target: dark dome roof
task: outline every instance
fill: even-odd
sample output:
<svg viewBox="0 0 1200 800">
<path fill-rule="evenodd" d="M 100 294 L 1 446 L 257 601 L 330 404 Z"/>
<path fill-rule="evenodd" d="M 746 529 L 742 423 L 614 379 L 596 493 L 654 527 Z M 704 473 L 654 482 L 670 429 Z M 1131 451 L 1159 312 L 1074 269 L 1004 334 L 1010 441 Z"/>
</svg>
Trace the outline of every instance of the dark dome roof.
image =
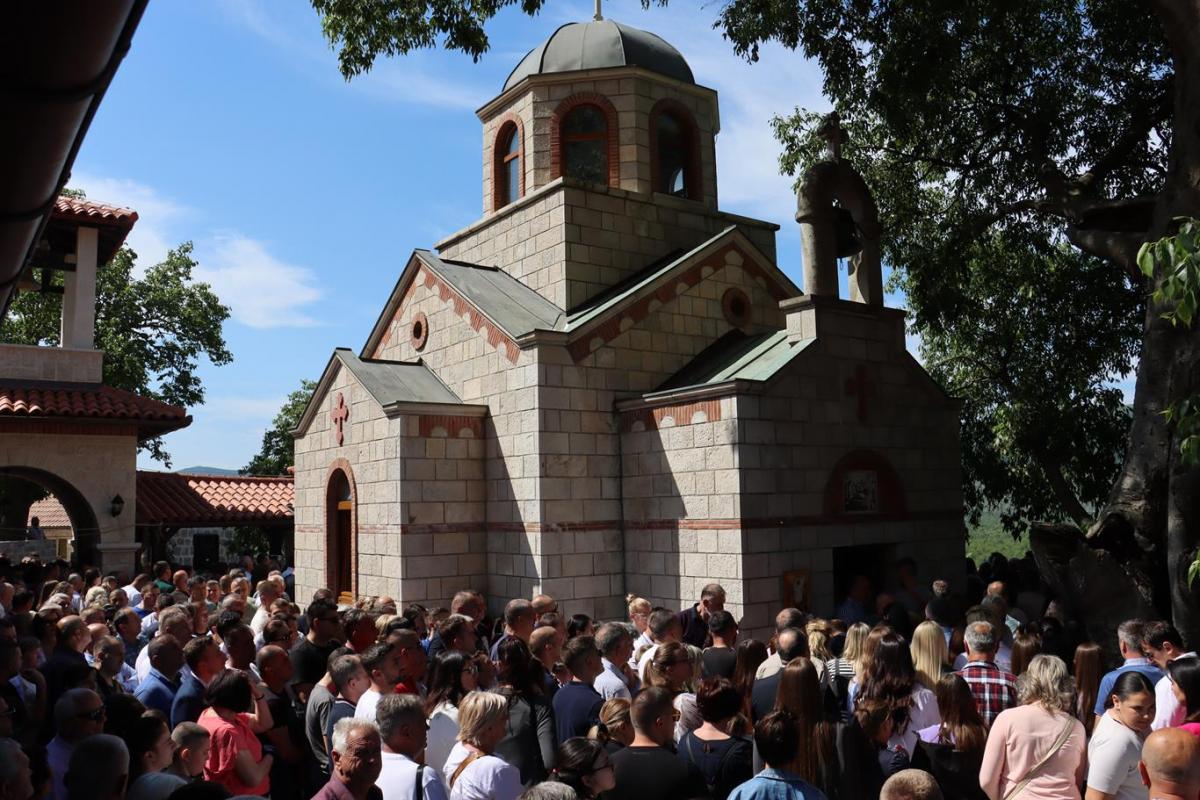
<svg viewBox="0 0 1200 800">
<path fill-rule="evenodd" d="M 600 20 L 584 23 L 569 23 L 557 29 L 547 40 L 530 51 L 520 62 L 505 81 L 504 90 L 508 90 L 530 75 L 624 66 L 637 66 L 688 83 L 695 83 L 690 67 L 678 51 L 659 36 L 609 20 Z"/>
</svg>

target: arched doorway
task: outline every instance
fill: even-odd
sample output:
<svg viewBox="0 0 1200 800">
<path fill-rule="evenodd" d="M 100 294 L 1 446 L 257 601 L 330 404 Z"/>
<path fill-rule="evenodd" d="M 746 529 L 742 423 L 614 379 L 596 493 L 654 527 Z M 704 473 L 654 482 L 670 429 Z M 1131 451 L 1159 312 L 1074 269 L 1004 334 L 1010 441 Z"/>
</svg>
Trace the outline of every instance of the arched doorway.
<svg viewBox="0 0 1200 800">
<path fill-rule="evenodd" d="M 12 502 L 4 502 L 2 539 L 19 539 L 23 537 L 31 502 L 42 497 L 46 491 L 55 496 L 67 514 L 74 532 L 74 559 L 78 564 L 99 564 L 98 546 L 100 530 L 95 512 L 84 496 L 69 482 L 50 472 L 32 467 L 7 466 L 0 468 L 0 499 Z M 16 535 L 16 527 L 21 528 L 21 536 Z"/>
<path fill-rule="evenodd" d="M 326 578 L 328 587 L 332 590 L 339 603 L 352 603 L 355 595 L 354 585 L 356 556 L 355 539 L 356 516 L 353 479 L 347 465 L 336 465 L 331 471 L 327 483 L 326 502 Z"/>
</svg>

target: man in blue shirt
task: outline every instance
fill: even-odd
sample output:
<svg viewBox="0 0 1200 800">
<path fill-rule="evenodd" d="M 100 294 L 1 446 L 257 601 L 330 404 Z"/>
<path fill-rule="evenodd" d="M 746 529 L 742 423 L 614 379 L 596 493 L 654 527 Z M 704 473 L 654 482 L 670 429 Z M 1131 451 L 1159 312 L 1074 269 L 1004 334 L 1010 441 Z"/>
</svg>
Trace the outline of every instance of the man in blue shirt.
<svg viewBox="0 0 1200 800">
<path fill-rule="evenodd" d="M 171 718 L 172 705 L 179 689 L 178 674 L 184 662 L 183 652 L 178 641 L 172 635 L 161 633 L 149 643 L 148 648 L 151 667 L 147 676 L 139 685 L 135 695 L 147 708 L 161 711 L 167 719 Z"/>
<path fill-rule="evenodd" d="M 555 693 L 552 703 L 554 714 L 558 744 L 574 736 L 586 736 L 590 728 L 598 722 L 600 709 L 604 702 L 602 696 L 591 686 L 603 669 L 600 653 L 593 637 L 581 636 L 567 642 L 562 651 L 563 661 L 573 675 L 572 680 Z"/>
<path fill-rule="evenodd" d="M 799 748 L 799 721 L 788 710 L 779 710 L 766 715 L 755 725 L 754 740 L 759 754 L 767 767 L 750 780 L 735 788 L 728 796 L 728 800 L 827 800 L 827 796 L 819 789 L 784 767 L 795 761 Z"/>
<path fill-rule="evenodd" d="M 1144 633 L 1144 623 L 1141 619 L 1126 620 L 1117 627 L 1118 639 L 1120 652 L 1124 662 L 1120 667 L 1105 674 L 1101 680 L 1094 710 L 1097 717 L 1104 715 L 1114 685 L 1120 674 L 1126 671 L 1137 671 L 1145 675 L 1153 686 L 1163 677 L 1163 672 L 1145 656 Z"/>
<path fill-rule="evenodd" d="M 191 673 L 183 676 L 179 690 L 175 695 L 171 709 L 170 723 L 173 728 L 184 722 L 196 722 L 206 706 L 205 697 L 207 686 L 225 669 L 225 657 L 215 640 L 207 635 L 190 640 L 183 648 L 184 659 Z"/>
</svg>

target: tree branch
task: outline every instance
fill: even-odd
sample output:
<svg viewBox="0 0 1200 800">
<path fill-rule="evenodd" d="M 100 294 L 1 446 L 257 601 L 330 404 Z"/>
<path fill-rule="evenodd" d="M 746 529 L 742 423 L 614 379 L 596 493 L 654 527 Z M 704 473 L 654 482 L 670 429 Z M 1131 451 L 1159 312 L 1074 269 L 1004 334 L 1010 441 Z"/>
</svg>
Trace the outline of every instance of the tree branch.
<svg viewBox="0 0 1200 800">
<path fill-rule="evenodd" d="M 1136 257 L 1144 237 L 1135 234 L 1089 229 L 1080 229 L 1069 225 L 1066 229 L 1066 236 L 1071 243 L 1083 251 L 1115 263 L 1137 280 L 1142 278 L 1136 263 Z"/>
</svg>

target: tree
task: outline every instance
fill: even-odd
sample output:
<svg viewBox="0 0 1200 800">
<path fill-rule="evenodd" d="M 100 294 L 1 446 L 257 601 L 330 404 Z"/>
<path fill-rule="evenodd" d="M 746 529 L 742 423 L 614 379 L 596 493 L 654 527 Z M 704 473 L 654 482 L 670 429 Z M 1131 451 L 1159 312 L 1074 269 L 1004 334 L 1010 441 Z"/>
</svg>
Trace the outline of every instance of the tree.
<svg viewBox="0 0 1200 800">
<path fill-rule="evenodd" d="M 269 476 L 285 474 L 288 467 L 294 466 L 294 450 L 292 432 L 296 427 L 316 388 L 316 382 L 306 379 L 301 381 L 301 388 L 289 394 L 280 410 L 273 419 L 271 427 L 263 433 L 261 449 L 240 472 L 244 475 L 264 475 Z"/>
<path fill-rule="evenodd" d="M 202 356 L 218 367 L 232 361 L 221 330 L 230 313 L 207 284 L 193 281 L 192 274 L 197 263 L 192 256 L 192 245 L 189 241 L 170 251 L 162 262 L 147 269 L 141 277 L 135 276 L 136 254 L 128 247 L 122 247 L 110 262 L 98 271 L 95 334 L 97 348 L 104 351 L 103 380 L 108 385 L 184 407 L 202 405 L 206 394 L 197 370 Z M 58 346 L 62 294 L 28 292 L 16 297 L 0 329 L 0 338 L 9 342 L 32 345 Z M 170 467 L 170 457 L 159 436 L 140 444 L 152 457 Z"/>
<path fill-rule="evenodd" d="M 1065 243 L 1108 265 L 1111 286 L 1122 287 L 1131 279 L 1150 291 L 1162 286 L 1167 269 L 1157 260 L 1144 284 L 1136 259 L 1141 244 L 1172 232 L 1175 218 L 1200 216 L 1200 1 L 1046 0 L 923 0 L 901 4 L 873 1 L 805 0 L 789 3 L 730 0 L 720 10 L 717 23 L 738 54 L 754 60 L 762 43 L 774 40 L 815 60 L 824 73 L 824 91 L 840 114 L 865 133 L 860 150 L 889 178 L 871 185 L 884 209 L 894 203 L 884 258 L 906 276 L 916 323 L 946 327 L 962 314 L 963 255 L 987 236 L 1017 236 L 1049 248 Z M 1175 325 L 1163 317 L 1162 299 L 1144 305 L 1135 397 L 1122 465 L 1096 523 L 1087 532 L 1086 547 L 1119 553 L 1137 550 L 1165 567 L 1163 586 L 1147 585 L 1142 573 L 1130 573 L 1128 589 L 1150 593 L 1192 643 L 1200 642 L 1200 594 L 1189 589 L 1185 573 L 1200 544 L 1200 477 L 1179 461 L 1181 420 L 1163 414 L 1200 390 L 1200 326 Z M 312 0 L 347 78 L 370 68 L 376 55 L 443 43 L 476 56 L 488 46 L 482 25 L 511 0 L 479 4 L 440 0 L 405 5 L 396 0 L 367 5 L 350 0 Z M 808 118 L 799 113 L 781 127 L 799 141 Z M 1009 287 L 996 282 L 992 299 L 1002 301 Z M 1050 304 L 1055 299 L 1039 292 L 1029 302 Z M 527 0 L 520 8 L 532 14 L 541 3 Z"/>
</svg>

